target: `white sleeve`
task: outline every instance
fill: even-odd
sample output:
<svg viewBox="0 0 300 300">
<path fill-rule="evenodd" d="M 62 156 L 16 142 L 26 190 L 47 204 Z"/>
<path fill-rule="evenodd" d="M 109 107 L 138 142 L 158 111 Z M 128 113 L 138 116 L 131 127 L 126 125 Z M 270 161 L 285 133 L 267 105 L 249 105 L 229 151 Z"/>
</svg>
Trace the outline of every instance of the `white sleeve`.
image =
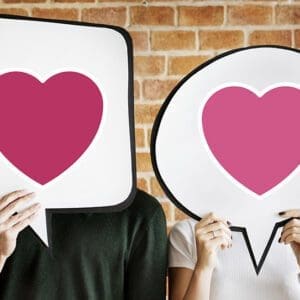
<svg viewBox="0 0 300 300">
<path fill-rule="evenodd" d="M 173 227 L 171 231 L 169 236 L 168 255 L 168 263 L 169 267 L 181 267 L 188 268 L 193 270 L 195 266 L 197 260 L 194 249 L 195 247 L 193 226 L 186 220 L 178 223 Z"/>
</svg>

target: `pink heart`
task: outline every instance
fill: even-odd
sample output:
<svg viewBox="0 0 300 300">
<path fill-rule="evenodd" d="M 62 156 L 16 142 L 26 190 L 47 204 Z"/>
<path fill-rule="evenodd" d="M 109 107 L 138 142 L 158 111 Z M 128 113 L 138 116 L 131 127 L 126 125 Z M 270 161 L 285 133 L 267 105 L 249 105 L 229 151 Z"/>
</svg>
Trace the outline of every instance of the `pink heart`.
<svg viewBox="0 0 300 300">
<path fill-rule="evenodd" d="M 101 93 L 95 83 L 83 74 L 72 72 L 64 72 L 51 76 L 46 82 L 42 83 L 31 75 L 21 72 L 9 72 L 0 76 L 0 89 L 1 93 L 0 104 L 1 109 L 0 124 L 0 151 L 18 169 L 32 179 L 41 184 L 45 184 L 58 176 L 76 162 L 89 146 L 97 132 L 101 122 L 103 109 L 103 101 Z"/>
<path fill-rule="evenodd" d="M 202 119 L 203 130 L 208 146 L 217 160 L 230 175 L 243 185 L 257 194 L 261 195 L 276 186 L 294 171 L 299 164 L 300 152 L 300 90 L 292 87 L 277 87 L 269 91 L 259 98 L 255 93 L 245 88 L 232 86 L 219 90 L 210 97 L 203 110 Z"/>
</svg>

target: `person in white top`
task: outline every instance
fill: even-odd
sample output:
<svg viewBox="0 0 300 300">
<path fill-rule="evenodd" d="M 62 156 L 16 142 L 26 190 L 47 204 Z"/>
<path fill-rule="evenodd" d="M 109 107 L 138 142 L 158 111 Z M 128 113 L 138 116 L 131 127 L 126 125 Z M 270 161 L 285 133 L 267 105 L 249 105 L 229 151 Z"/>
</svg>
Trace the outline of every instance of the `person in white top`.
<svg viewBox="0 0 300 300">
<path fill-rule="evenodd" d="M 243 236 L 240 232 L 232 232 L 228 221 L 220 218 L 211 213 L 202 218 L 199 222 L 189 219 L 177 223 L 170 232 L 169 241 L 169 300 L 176 300 L 254 300 L 300 300 L 299 270 L 300 262 L 300 210 L 291 210 L 279 213 L 284 218 L 294 218 L 283 227 L 282 231 L 278 230 L 278 235 L 271 248 L 259 276 L 255 272 Z M 280 243 L 275 243 L 276 239 Z"/>
</svg>

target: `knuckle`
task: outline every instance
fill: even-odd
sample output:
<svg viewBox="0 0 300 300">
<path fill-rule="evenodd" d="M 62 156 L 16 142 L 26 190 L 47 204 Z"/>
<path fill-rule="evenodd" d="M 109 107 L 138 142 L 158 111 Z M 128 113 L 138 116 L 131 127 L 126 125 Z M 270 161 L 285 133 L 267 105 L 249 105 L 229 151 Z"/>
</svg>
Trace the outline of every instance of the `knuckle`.
<svg viewBox="0 0 300 300">
<path fill-rule="evenodd" d="M 216 219 L 217 218 L 215 214 L 216 213 L 211 213 L 211 217 L 212 219 Z"/>
</svg>

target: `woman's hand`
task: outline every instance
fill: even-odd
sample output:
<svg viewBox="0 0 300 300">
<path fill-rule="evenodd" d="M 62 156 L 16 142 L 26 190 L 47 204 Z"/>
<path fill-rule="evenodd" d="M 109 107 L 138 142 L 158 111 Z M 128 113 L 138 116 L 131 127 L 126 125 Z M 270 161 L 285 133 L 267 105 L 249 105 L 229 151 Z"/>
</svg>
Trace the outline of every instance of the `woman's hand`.
<svg viewBox="0 0 300 300">
<path fill-rule="evenodd" d="M 197 261 L 196 268 L 203 270 L 212 270 L 215 268 L 217 261 L 217 249 L 223 249 L 228 248 L 232 246 L 232 236 L 231 231 L 229 228 L 230 222 L 217 217 L 212 213 L 210 213 L 204 217 L 196 224 L 195 229 L 195 234 L 197 250 L 197 255 L 198 259 Z"/>
<path fill-rule="evenodd" d="M 20 232 L 31 223 L 39 208 L 40 208 L 40 204 L 38 203 L 33 204 L 27 208 L 19 211 L 24 205 L 34 197 L 34 193 L 29 193 L 23 190 L 19 190 L 5 195 L 0 199 L 0 273 L 2 269 L 6 260 L 13 252 L 15 250 L 17 237 Z"/>
<path fill-rule="evenodd" d="M 280 243 L 289 244 L 292 248 L 294 252 L 297 259 L 298 264 L 300 267 L 300 210 L 298 209 L 293 209 L 295 210 L 290 210 L 282 212 L 279 213 L 279 215 L 285 218 L 294 218 L 286 224 L 283 228 L 281 235 L 281 237 L 279 240 Z"/>
</svg>

